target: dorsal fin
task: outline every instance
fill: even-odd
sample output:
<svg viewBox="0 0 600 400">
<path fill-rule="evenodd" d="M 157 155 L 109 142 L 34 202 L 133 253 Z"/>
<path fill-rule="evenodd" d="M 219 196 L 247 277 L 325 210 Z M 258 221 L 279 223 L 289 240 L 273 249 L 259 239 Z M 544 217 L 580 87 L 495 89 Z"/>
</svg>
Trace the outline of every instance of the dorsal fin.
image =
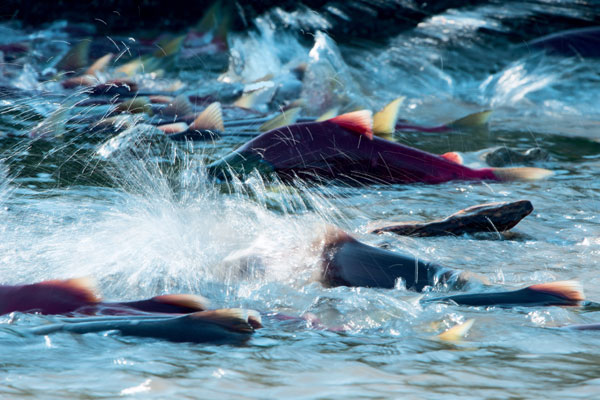
<svg viewBox="0 0 600 400">
<path fill-rule="evenodd" d="M 207 107 L 192 123 L 189 128 L 193 130 L 213 130 L 221 132 L 225 130 L 223 121 L 221 105 L 219 102 L 214 102 Z"/>
<path fill-rule="evenodd" d="M 446 126 L 454 128 L 472 128 L 482 126 L 487 123 L 492 112 L 491 110 L 485 110 L 485 111 L 474 113 L 446 124 Z"/>
<path fill-rule="evenodd" d="M 201 296 L 196 295 L 184 294 L 168 294 L 154 297 L 151 299 L 157 302 L 174 306 L 183 308 L 187 308 L 191 310 L 202 311 L 206 310 L 209 305 L 209 301 L 205 298 Z"/>
<path fill-rule="evenodd" d="M 161 114 L 168 116 L 179 116 L 188 115 L 193 113 L 193 107 L 186 95 L 179 95 L 171 102 L 164 108 L 162 109 Z"/>
<path fill-rule="evenodd" d="M 81 278 L 76 278 L 64 280 L 51 280 L 38 283 L 38 285 L 45 286 L 50 286 L 59 289 L 79 298 L 88 303 L 97 303 L 101 301 L 95 282 L 91 277 L 83 277 Z"/>
<path fill-rule="evenodd" d="M 198 23 L 196 24 L 195 29 L 200 32 L 206 33 L 211 31 L 217 27 L 219 18 L 218 12 L 221 7 L 221 1 L 217 0 L 211 5 Z"/>
<path fill-rule="evenodd" d="M 71 48 L 56 65 L 55 68 L 59 71 L 68 71 L 77 70 L 86 67 L 89 63 L 89 50 L 91 41 L 92 40 L 88 38 L 81 41 Z"/>
<path fill-rule="evenodd" d="M 349 130 L 353 131 L 365 136 L 370 139 L 374 138 L 372 129 L 373 125 L 372 112 L 369 110 L 360 110 L 340 115 L 328 120 L 327 121 Z"/>
<path fill-rule="evenodd" d="M 122 65 L 118 68 L 117 67 L 116 72 L 124 74 L 129 77 L 135 75 L 137 71 L 141 68 L 142 68 L 144 62 L 141 57 L 130 61 Z"/>
<path fill-rule="evenodd" d="M 169 104 L 173 102 L 174 101 L 174 97 L 165 95 L 152 95 L 148 97 L 152 104 Z"/>
<path fill-rule="evenodd" d="M 188 130 L 188 125 L 184 122 L 180 122 L 178 123 L 174 123 L 157 126 L 158 129 L 162 131 L 166 134 L 173 134 L 183 132 L 187 130 Z"/>
<path fill-rule="evenodd" d="M 154 53 L 154 57 L 159 58 L 170 56 L 176 54 L 180 49 L 184 39 L 185 39 L 186 35 L 182 35 L 171 39 L 165 42 L 161 41 L 156 45 L 159 47 Z"/>
<path fill-rule="evenodd" d="M 463 323 L 456 325 L 435 337 L 440 340 L 447 341 L 459 341 L 463 339 L 470 329 L 474 323 L 474 319 L 469 319 Z"/>
<path fill-rule="evenodd" d="M 391 102 L 373 116 L 373 131 L 376 135 L 381 134 L 390 135 L 394 133 L 400 107 L 405 99 L 405 97 L 399 97 Z"/>
<path fill-rule="evenodd" d="M 327 227 L 327 228 L 325 233 L 320 241 L 325 248 L 338 246 L 348 242 L 352 242 L 357 241 L 351 235 L 339 228 L 331 225 Z"/>
<path fill-rule="evenodd" d="M 558 281 L 547 283 L 537 284 L 527 287 L 527 289 L 548 294 L 566 299 L 575 302 L 585 301 L 585 298 L 582 286 L 580 282 L 572 280 L 567 281 Z"/>
<path fill-rule="evenodd" d="M 319 122 L 320 122 L 331 119 L 337 116 L 339 111 L 339 107 L 333 107 L 326 111 L 314 121 Z"/>
<path fill-rule="evenodd" d="M 447 160 L 455 163 L 461 165 L 463 164 L 463 159 L 461 155 L 456 152 L 448 152 L 443 154 L 442 153 L 441 157 L 446 159 Z"/>
<path fill-rule="evenodd" d="M 234 106 L 242 108 L 251 109 L 253 108 L 256 102 L 256 100 L 258 96 L 258 91 L 253 91 L 255 92 L 245 93 L 233 103 Z"/>
<path fill-rule="evenodd" d="M 268 73 L 263 76 L 252 81 L 252 83 L 256 83 L 269 81 L 273 79 L 274 78 L 274 74 L 272 73 Z"/>
<path fill-rule="evenodd" d="M 149 98 L 142 96 L 139 97 L 136 97 L 132 99 L 121 102 L 116 105 L 116 110 L 123 112 L 128 112 L 132 114 L 141 113 L 151 113 L 151 107 Z"/>
<path fill-rule="evenodd" d="M 61 104 L 58 109 L 53 112 L 45 119 L 36 125 L 29 133 L 29 137 L 34 139 L 37 138 L 43 138 L 51 135 L 56 137 L 64 135 L 65 125 L 67 117 L 74 103 L 69 103 L 67 104 Z"/>
<path fill-rule="evenodd" d="M 202 320 L 222 326 L 233 331 L 244 333 L 252 333 L 254 330 L 262 327 L 262 323 L 260 315 L 257 311 L 238 308 L 232 308 L 230 309 L 222 309 L 199 312 L 192 314 L 185 317 L 194 320 Z"/>
<path fill-rule="evenodd" d="M 94 75 L 98 72 L 104 69 L 112 59 L 114 55 L 112 53 L 108 53 L 94 62 L 85 72 L 86 75 Z"/>
<path fill-rule="evenodd" d="M 262 124 L 259 128 L 259 132 L 265 132 L 285 126 L 287 126 L 295 123 L 297 119 L 301 109 L 300 107 L 296 107 L 284 111 L 275 117 L 268 121 Z"/>
</svg>

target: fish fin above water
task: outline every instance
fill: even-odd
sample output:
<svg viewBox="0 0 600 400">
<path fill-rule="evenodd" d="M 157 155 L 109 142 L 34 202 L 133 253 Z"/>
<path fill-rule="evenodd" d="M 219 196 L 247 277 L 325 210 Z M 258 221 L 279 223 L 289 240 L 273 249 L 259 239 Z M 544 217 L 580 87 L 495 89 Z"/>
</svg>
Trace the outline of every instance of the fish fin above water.
<svg viewBox="0 0 600 400">
<path fill-rule="evenodd" d="M 463 164 L 463 159 L 461 155 L 459 153 L 455 152 L 449 152 L 442 154 L 441 157 L 446 159 L 447 160 L 455 163 L 461 165 Z"/>
<path fill-rule="evenodd" d="M 171 56 L 175 54 L 179 51 L 186 36 L 187 35 L 182 35 L 171 39 L 163 43 L 159 42 L 157 45 L 159 48 L 155 51 L 153 55 L 157 58 L 161 58 Z"/>
<path fill-rule="evenodd" d="M 475 320 L 473 319 L 469 319 L 463 323 L 455 325 L 439 335 L 435 336 L 436 339 L 444 341 L 449 341 L 454 342 L 462 340 L 466 335 L 472 326 Z"/>
<path fill-rule="evenodd" d="M 585 300 L 585 296 L 583 291 L 583 287 L 579 281 L 571 280 L 566 281 L 559 281 L 532 285 L 526 288 L 529 290 L 548 294 L 575 302 L 580 302 Z"/>
<path fill-rule="evenodd" d="M 228 329 L 242 333 L 252 333 L 254 330 L 262 327 L 262 321 L 260 315 L 257 311 L 238 308 L 233 308 L 229 309 L 222 309 L 198 312 L 186 316 L 187 319 L 196 320 L 200 320 L 216 324 L 224 327 Z"/>
<path fill-rule="evenodd" d="M 255 105 L 257 102 L 258 94 L 259 90 L 248 93 L 245 93 L 234 102 L 233 105 L 237 107 L 248 109 L 252 109 Z"/>
<path fill-rule="evenodd" d="M 376 113 L 373 117 L 373 132 L 377 135 L 382 134 L 389 135 L 394 133 L 400 107 L 406 98 L 403 96 L 398 98 L 386 105 L 383 109 Z"/>
<path fill-rule="evenodd" d="M 68 52 L 59 60 L 55 67 L 59 71 L 71 71 L 80 69 L 86 67 L 89 63 L 89 54 L 91 39 L 88 38 L 81 41 L 74 46 L 70 48 Z"/>
<path fill-rule="evenodd" d="M 70 101 L 69 103 L 61 104 L 58 109 L 53 112 L 46 118 L 39 123 L 30 131 L 28 136 L 33 139 L 42 138 L 50 136 L 58 137 L 64 135 L 66 121 L 70 111 L 75 103 Z"/>
<path fill-rule="evenodd" d="M 185 122 L 182 122 L 178 123 L 174 123 L 157 126 L 157 128 L 164 132 L 166 134 L 173 134 L 183 132 L 187 130 L 188 130 L 188 126 Z"/>
<path fill-rule="evenodd" d="M 326 120 L 343 128 L 363 135 L 372 140 L 373 138 L 373 121 L 372 112 L 369 110 L 360 110 L 340 115 L 336 117 Z"/>
<path fill-rule="evenodd" d="M 80 298 L 84 301 L 90 303 L 97 303 L 101 301 L 101 298 L 98 294 L 98 290 L 94 279 L 87 277 L 83 277 L 79 278 L 76 278 L 64 280 L 53 280 L 41 282 L 36 285 L 55 288 L 61 292 L 65 292 L 72 296 Z"/>
<path fill-rule="evenodd" d="M 331 225 L 327 227 L 324 235 L 322 237 L 322 242 L 325 246 L 323 247 L 336 246 L 340 245 L 344 243 L 356 241 L 351 235 L 339 228 Z"/>
<path fill-rule="evenodd" d="M 175 99 L 171 96 L 163 95 L 150 95 L 148 97 L 152 104 L 167 104 L 167 105 L 173 102 L 174 100 Z"/>
<path fill-rule="evenodd" d="M 104 69 L 110 62 L 114 56 L 112 53 L 109 53 L 98 59 L 85 71 L 85 75 L 94 75 L 98 72 Z"/>
<path fill-rule="evenodd" d="M 473 113 L 461 118 L 446 124 L 446 126 L 457 129 L 464 128 L 473 128 L 482 126 L 487 124 L 493 110 L 486 110 L 479 112 Z"/>
<path fill-rule="evenodd" d="M 262 124 L 259 128 L 259 132 L 266 132 L 275 129 L 290 125 L 295 123 L 299 115 L 301 108 L 299 107 L 295 107 L 282 112 L 278 115 L 270 120 Z"/>
<path fill-rule="evenodd" d="M 491 168 L 494 175 L 501 181 L 527 181 L 538 180 L 546 178 L 554 174 L 553 172 L 547 169 L 531 167 L 514 167 L 512 168 Z"/>
<path fill-rule="evenodd" d="M 214 102 L 209 105 L 192 123 L 189 128 L 193 130 L 212 130 L 222 132 L 225 130 L 223 121 L 221 104 L 218 102 Z"/>
<path fill-rule="evenodd" d="M 193 107 L 189 100 L 187 96 L 183 95 L 179 95 L 172 100 L 165 108 L 161 110 L 161 114 L 168 116 L 179 116 L 188 115 L 193 113 Z"/>
<path fill-rule="evenodd" d="M 321 122 L 332 119 L 338 115 L 339 109 L 338 107 L 333 107 L 326 111 L 314 121 L 317 122 Z"/>
<path fill-rule="evenodd" d="M 147 113 L 147 114 L 151 113 L 151 109 L 150 105 L 151 103 L 149 98 L 144 96 L 139 96 L 141 97 L 136 97 L 132 99 L 121 102 L 116 105 L 116 110 L 122 112 L 127 112 L 132 114 L 143 113 Z"/>
<path fill-rule="evenodd" d="M 139 69 L 143 67 L 144 61 L 141 57 L 140 58 L 134 59 L 122 65 L 115 70 L 117 72 L 125 75 L 129 77 L 131 77 L 135 75 Z"/>
<path fill-rule="evenodd" d="M 184 294 L 168 294 L 154 297 L 150 299 L 156 302 L 170 305 L 178 307 L 187 308 L 198 311 L 203 311 L 207 309 L 209 305 L 209 300 L 201 296 L 196 295 Z"/>
</svg>

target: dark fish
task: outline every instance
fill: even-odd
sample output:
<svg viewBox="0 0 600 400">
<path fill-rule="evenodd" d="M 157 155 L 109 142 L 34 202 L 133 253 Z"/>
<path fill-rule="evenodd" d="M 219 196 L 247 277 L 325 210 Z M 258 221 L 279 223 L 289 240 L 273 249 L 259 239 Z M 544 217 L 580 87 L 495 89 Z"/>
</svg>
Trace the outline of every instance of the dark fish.
<svg viewBox="0 0 600 400">
<path fill-rule="evenodd" d="M 431 287 L 440 284 L 459 284 L 463 279 L 460 272 L 434 263 L 429 263 L 414 256 L 386 250 L 364 244 L 339 229 L 330 228 L 325 236 L 319 280 L 326 286 L 331 287 L 342 286 L 384 288 L 394 288 L 400 279 L 405 285 L 407 289 L 421 291 L 426 287 Z"/>
<path fill-rule="evenodd" d="M 139 337 L 162 339 L 174 342 L 215 343 L 215 344 L 238 343 L 246 341 L 254 331 L 262 326 L 260 315 L 253 310 L 233 309 L 221 309 L 217 310 L 205 311 L 174 317 L 138 316 L 98 317 L 81 319 L 73 318 L 60 323 L 47 325 L 29 329 L 26 333 L 37 335 L 46 335 L 59 332 L 66 332 L 80 334 L 110 331 L 118 331 L 121 335 Z"/>
<path fill-rule="evenodd" d="M 399 235 L 424 237 L 429 236 L 460 235 L 481 232 L 503 232 L 512 228 L 533 211 L 533 206 L 527 199 L 514 202 L 501 202 L 482 204 L 466 208 L 443 219 L 429 222 L 411 222 L 389 223 L 373 228 L 370 232 L 375 233 L 391 232 Z"/>
<path fill-rule="evenodd" d="M 559 281 L 555 282 L 532 285 L 522 289 L 511 291 L 474 293 L 446 296 L 420 300 L 424 303 L 438 302 L 451 303 L 455 303 L 459 305 L 478 306 L 502 306 L 506 307 L 517 306 L 549 306 L 553 305 L 572 306 L 579 306 L 585 300 L 580 282 L 575 281 Z"/>
</svg>

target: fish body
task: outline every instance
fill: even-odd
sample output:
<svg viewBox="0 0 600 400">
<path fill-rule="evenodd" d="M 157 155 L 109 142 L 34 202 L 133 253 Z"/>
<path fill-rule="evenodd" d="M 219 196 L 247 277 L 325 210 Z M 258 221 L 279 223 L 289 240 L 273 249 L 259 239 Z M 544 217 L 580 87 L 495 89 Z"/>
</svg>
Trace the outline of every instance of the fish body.
<svg viewBox="0 0 600 400">
<path fill-rule="evenodd" d="M 472 169 L 437 155 L 377 137 L 369 137 L 367 128 L 359 132 L 362 126 L 353 130 L 340 123 L 338 119 L 350 114 L 345 115 L 321 122 L 310 122 L 291 125 L 269 131 L 253 139 L 225 158 L 210 165 L 208 170 L 220 176 L 229 169 L 242 174 L 249 173 L 255 168 L 262 172 L 274 172 L 285 180 L 293 178 L 338 180 L 350 183 L 382 183 L 389 184 L 422 182 L 433 184 L 457 180 L 502 180 L 490 169 Z"/>
</svg>

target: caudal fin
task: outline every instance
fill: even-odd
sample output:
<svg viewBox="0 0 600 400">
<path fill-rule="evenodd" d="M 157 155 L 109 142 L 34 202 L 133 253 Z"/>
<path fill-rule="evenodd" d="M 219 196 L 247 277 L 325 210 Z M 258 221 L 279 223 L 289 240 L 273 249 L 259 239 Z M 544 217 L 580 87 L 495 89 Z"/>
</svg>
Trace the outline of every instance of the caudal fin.
<svg viewBox="0 0 600 400">
<path fill-rule="evenodd" d="M 285 111 L 268 121 L 262 124 L 259 128 L 259 132 L 265 132 L 285 126 L 287 126 L 295 123 L 302 108 L 298 107 L 294 107 Z"/>
<path fill-rule="evenodd" d="M 374 134 L 379 135 L 390 135 L 394 133 L 400 107 L 405 99 L 405 97 L 403 96 L 398 98 L 391 102 L 373 116 L 373 130 Z"/>
<path fill-rule="evenodd" d="M 462 340 L 466 335 L 472 327 L 475 320 L 473 319 L 469 319 L 463 323 L 455 325 L 439 335 L 435 336 L 436 339 L 444 341 L 449 341 L 454 342 Z"/>
<path fill-rule="evenodd" d="M 501 181 L 530 181 L 543 179 L 553 175 L 553 172 L 549 170 L 541 168 L 529 167 L 514 167 L 512 168 L 492 168 L 493 174 Z"/>
<path fill-rule="evenodd" d="M 475 128 L 483 126 L 487 124 L 491 115 L 492 111 L 490 110 L 484 110 L 486 111 L 477 112 L 451 122 L 445 125 L 456 129 Z"/>
</svg>

